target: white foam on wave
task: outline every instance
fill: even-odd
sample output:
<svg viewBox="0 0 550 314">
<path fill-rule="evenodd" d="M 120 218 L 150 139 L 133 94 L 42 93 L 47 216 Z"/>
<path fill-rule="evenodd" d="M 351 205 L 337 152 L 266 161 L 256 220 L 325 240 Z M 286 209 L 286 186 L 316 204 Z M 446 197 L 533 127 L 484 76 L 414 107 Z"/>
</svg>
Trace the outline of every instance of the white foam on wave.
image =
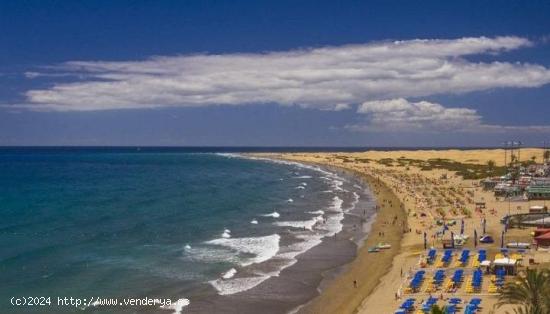
<svg viewBox="0 0 550 314">
<path fill-rule="evenodd" d="M 353 210 L 356 206 L 360 199 L 360 195 L 356 192 L 354 190 L 353 195 L 354 199 L 353 200 L 350 207 L 346 210 L 348 211 Z"/>
<path fill-rule="evenodd" d="M 187 243 L 184 247 L 185 250 L 190 250 L 191 248 L 192 247 L 188 244 Z"/>
<path fill-rule="evenodd" d="M 340 212 L 342 211 L 342 207 L 343 201 L 340 197 L 334 195 L 332 205 L 330 206 L 330 210 L 338 212 Z"/>
<path fill-rule="evenodd" d="M 338 180 L 333 180 L 331 183 L 331 185 L 334 191 L 339 191 L 344 192 L 346 191 L 342 188 L 343 182 L 344 181 Z"/>
<path fill-rule="evenodd" d="M 267 214 L 261 215 L 265 217 L 279 218 L 280 216 L 280 214 L 278 212 L 274 211 L 274 212 Z"/>
<path fill-rule="evenodd" d="M 296 235 L 297 238 L 304 241 L 297 242 L 290 245 L 286 248 L 286 252 L 278 255 L 283 258 L 294 259 L 298 255 L 314 247 L 322 242 L 321 240 L 324 236 L 317 234 L 311 235 Z"/>
<path fill-rule="evenodd" d="M 302 229 L 313 230 L 313 228 L 318 222 L 323 220 L 323 216 L 319 215 L 309 220 L 297 221 L 279 221 L 274 223 L 274 225 L 282 227 L 289 227 Z"/>
<path fill-rule="evenodd" d="M 231 278 L 234 277 L 234 276 L 237 272 L 238 271 L 234 268 L 232 268 L 230 269 L 222 275 L 222 279 L 226 279 L 226 280 Z"/>
<path fill-rule="evenodd" d="M 334 196 L 331 206 L 327 210 L 327 214 L 324 223 L 319 225 L 317 229 L 323 230 L 326 232 L 325 236 L 332 236 L 342 231 L 343 226 L 342 221 L 344 218 L 344 213 L 342 208 L 343 200 L 337 196 Z"/>
<path fill-rule="evenodd" d="M 276 244 L 277 250 L 269 249 L 270 245 L 256 243 L 260 248 L 241 250 L 241 243 L 235 242 L 236 238 L 211 240 L 209 244 L 217 244 L 238 252 L 255 255 L 257 257 L 239 264 L 245 266 L 251 263 L 274 259 L 278 269 L 262 273 L 254 272 L 254 275 L 248 275 L 244 277 L 237 276 L 229 279 L 220 278 L 210 282 L 218 291 L 222 295 L 231 294 L 251 289 L 271 277 L 279 275 L 281 271 L 297 262 L 297 256 L 321 243 L 324 237 L 332 236 L 341 231 L 343 226 L 342 221 L 344 219 L 343 200 L 337 196 L 334 196 L 330 205 L 325 211 L 320 210 L 308 212 L 317 216 L 305 221 L 276 221 L 275 225 L 307 229 L 307 232 L 298 232 L 294 237 L 301 240 L 279 249 L 279 238 L 277 234 Z M 312 170 L 321 173 L 320 178 L 327 181 L 331 189 L 320 193 L 349 193 L 342 187 L 347 180 L 334 173 L 325 170 L 317 166 L 303 164 L 296 162 L 274 159 L 239 155 L 238 157 L 266 161 L 274 163 L 289 165 Z M 304 176 L 295 171 L 293 178 L 308 179 L 312 176 Z M 275 212 L 261 216 L 280 218 L 279 213 Z M 271 253 L 257 254 L 261 247 Z M 299 186 L 305 187 L 308 183 L 302 182 Z M 288 199 L 287 203 L 292 203 L 293 199 Z M 357 201 L 353 201 L 354 206 Z"/>
<path fill-rule="evenodd" d="M 305 187 L 301 185 L 296 187 L 294 188 L 296 189 L 305 189 Z"/>
<path fill-rule="evenodd" d="M 218 245 L 230 248 L 238 253 L 250 254 L 256 256 L 240 262 L 240 266 L 247 266 L 256 263 L 262 263 L 276 256 L 279 250 L 279 246 L 280 236 L 277 234 L 267 236 L 252 238 L 217 239 L 206 242 L 207 244 Z M 268 274 L 257 274 L 257 276 L 253 276 L 234 278 L 238 270 L 233 268 L 229 270 L 220 278 L 209 282 L 218 292 L 221 295 L 227 295 L 249 290 L 272 276 Z"/>
<path fill-rule="evenodd" d="M 254 219 L 249 222 L 252 224 L 258 224 L 258 220 Z"/>
<path fill-rule="evenodd" d="M 332 214 L 327 216 L 324 223 L 323 224 L 318 226 L 318 228 L 325 231 L 326 232 L 325 236 L 333 236 L 338 233 L 342 231 L 343 228 L 342 221 L 344 218 L 344 213 L 335 213 L 337 214 Z"/>
<path fill-rule="evenodd" d="M 313 177 L 308 175 L 307 175 L 304 175 L 295 177 L 293 178 L 297 179 L 309 179 Z"/>
<path fill-rule="evenodd" d="M 323 210 L 319 210 L 315 211 L 309 211 L 305 213 L 309 213 L 308 214 L 323 215 L 325 212 Z"/>
<path fill-rule="evenodd" d="M 228 239 L 224 238 L 211 240 L 206 242 L 208 244 L 222 246 L 230 249 L 239 253 L 249 254 L 255 256 L 250 258 L 245 258 L 238 263 L 242 266 L 245 266 L 266 261 L 276 255 L 279 250 L 279 245 L 280 237 L 277 233 L 269 236 L 244 238 L 232 238 Z"/>
<path fill-rule="evenodd" d="M 173 314 L 181 314 L 184 307 L 188 306 L 190 304 L 190 300 L 185 298 L 180 298 L 182 299 L 178 299 L 175 303 L 172 303 L 169 305 L 160 306 L 161 309 L 166 310 L 174 310 Z"/>
<path fill-rule="evenodd" d="M 209 281 L 210 284 L 217 290 L 219 295 L 228 295 L 233 294 L 251 289 L 258 285 L 271 277 L 268 275 L 262 275 L 260 276 L 233 278 L 229 280 L 224 280 L 220 279 Z"/>
<path fill-rule="evenodd" d="M 237 153 L 215 153 L 215 155 L 216 155 L 228 158 L 242 158 L 243 156 Z"/>
<path fill-rule="evenodd" d="M 289 203 L 291 203 L 295 201 L 291 198 L 290 198 L 286 201 Z"/>
<path fill-rule="evenodd" d="M 230 238 L 231 236 L 231 231 L 228 229 L 224 229 L 224 231 L 221 236 L 223 238 Z"/>
</svg>

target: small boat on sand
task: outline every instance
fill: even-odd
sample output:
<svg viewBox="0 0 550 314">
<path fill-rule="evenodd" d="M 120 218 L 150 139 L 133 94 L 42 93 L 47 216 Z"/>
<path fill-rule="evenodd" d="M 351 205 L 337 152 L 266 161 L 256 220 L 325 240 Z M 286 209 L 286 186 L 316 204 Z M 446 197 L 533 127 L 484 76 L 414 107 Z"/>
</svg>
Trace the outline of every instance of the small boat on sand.
<svg viewBox="0 0 550 314">
<path fill-rule="evenodd" d="M 382 242 L 378 243 L 376 247 L 379 249 L 387 249 L 391 248 L 391 244 Z"/>
<path fill-rule="evenodd" d="M 368 252 L 371 253 L 379 252 L 381 250 L 377 247 L 372 247 L 368 249 Z"/>
</svg>

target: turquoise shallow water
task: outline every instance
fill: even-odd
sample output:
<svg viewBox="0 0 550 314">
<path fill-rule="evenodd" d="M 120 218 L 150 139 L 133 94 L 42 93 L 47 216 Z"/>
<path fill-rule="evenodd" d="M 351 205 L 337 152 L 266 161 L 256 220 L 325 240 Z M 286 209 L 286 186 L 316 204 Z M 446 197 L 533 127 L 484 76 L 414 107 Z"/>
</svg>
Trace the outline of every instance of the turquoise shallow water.
<svg viewBox="0 0 550 314">
<path fill-rule="evenodd" d="M 211 292 L 227 295 L 249 289 L 292 264 L 297 254 L 319 243 L 320 239 L 338 232 L 344 208 L 352 203 L 358 194 L 345 189 L 345 181 L 330 173 L 297 165 L 239 158 L 224 155 L 184 152 L 74 149 L 64 150 L 26 149 L 2 149 L 0 153 L 0 248 L 0 312 L 26 313 L 34 311 L 44 313 L 75 312 L 74 308 L 61 307 L 25 308 L 11 306 L 8 301 L 12 296 L 137 297 L 189 298 L 193 303 L 193 296 Z M 135 307 L 105 311 L 118 312 L 140 312 Z M 97 307 L 83 308 L 87 312 L 101 312 Z M 170 313 L 155 307 L 153 312 Z"/>
</svg>

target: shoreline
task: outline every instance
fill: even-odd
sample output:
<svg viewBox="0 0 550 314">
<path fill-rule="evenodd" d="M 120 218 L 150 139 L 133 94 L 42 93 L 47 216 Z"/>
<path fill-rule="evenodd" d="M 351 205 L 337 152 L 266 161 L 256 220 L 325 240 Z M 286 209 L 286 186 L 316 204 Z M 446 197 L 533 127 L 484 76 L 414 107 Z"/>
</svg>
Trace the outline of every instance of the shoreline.
<svg viewBox="0 0 550 314">
<path fill-rule="evenodd" d="M 401 252 L 404 236 L 403 230 L 408 227 L 408 216 L 403 207 L 401 200 L 383 180 L 379 180 L 371 175 L 354 169 L 332 164 L 285 157 L 283 154 L 269 155 L 258 154 L 262 157 L 268 156 L 268 158 L 308 164 L 343 172 L 361 179 L 374 196 L 378 209 L 373 220 L 370 224 L 370 230 L 362 244 L 358 246 L 356 256 L 349 262 L 322 273 L 323 278 L 318 286 L 319 294 L 306 303 L 294 309 L 291 313 L 307 314 L 312 313 L 318 314 L 323 313 L 356 313 L 363 309 L 362 302 L 369 297 L 381 283 L 383 277 L 389 273 L 393 266 L 395 260 Z M 386 249 L 376 253 L 369 253 L 368 249 L 380 242 L 385 242 L 392 245 L 390 249 Z M 396 216 L 398 221 L 393 225 L 392 222 Z M 382 231 L 385 236 L 379 236 Z M 332 276 L 326 275 L 332 272 Z"/>
<path fill-rule="evenodd" d="M 323 274 L 324 279 L 321 284 L 322 288 L 319 295 L 299 308 L 295 313 L 356 313 L 360 308 L 363 301 L 372 293 L 392 267 L 395 257 L 400 253 L 403 237 L 403 231 L 408 225 L 406 212 L 402 208 L 401 201 L 385 183 L 367 174 L 351 169 L 323 163 L 314 163 L 317 165 L 342 170 L 361 178 L 372 192 L 378 207 L 374 221 L 372 221 L 369 233 L 357 252 L 357 256 L 350 262 L 342 266 L 342 270 L 334 277 L 329 279 Z M 386 249 L 376 253 L 369 253 L 368 249 L 380 242 L 385 242 L 392 245 L 391 249 Z M 391 223 L 397 217 L 396 224 Z M 358 286 L 353 285 L 355 280 Z M 383 232 L 383 236 L 379 235 Z"/>
<path fill-rule="evenodd" d="M 263 313 L 299 313 L 303 307 L 319 296 L 332 281 L 346 271 L 348 265 L 355 260 L 360 252 L 359 248 L 371 231 L 371 227 L 376 218 L 375 203 L 376 198 L 375 191 L 359 173 L 342 168 L 329 165 L 321 165 L 298 161 L 287 160 L 279 158 L 261 156 L 262 159 L 295 163 L 309 167 L 313 165 L 341 177 L 345 177 L 350 187 L 354 182 L 361 187 L 366 198 L 362 197 L 360 203 L 347 213 L 342 221 L 342 230 L 333 236 L 323 238 L 322 242 L 297 256 L 296 263 L 280 271 L 279 275 L 273 276 L 251 289 L 228 295 L 211 294 L 213 288 L 206 286 L 203 295 L 191 300 L 190 306 L 186 307 L 186 311 L 190 313 L 218 312 L 229 313 L 256 313 L 258 308 L 262 308 Z M 260 157 L 254 155 L 248 157 Z"/>
<path fill-rule="evenodd" d="M 543 205 L 543 201 L 522 201 L 514 204 L 512 209 L 509 203 L 496 197 L 492 190 L 483 189 L 478 179 L 489 174 L 487 164 L 501 157 L 502 150 L 477 150 L 464 152 L 455 150 L 437 151 L 371 151 L 359 153 L 299 153 L 271 154 L 283 159 L 343 169 L 356 173 L 367 180 L 376 193 L 378 204 L 384 204 L 384 190 L 392 190 L 386 195 L 397 198 L 402 202 L 404 210 L 396 212 L 406 220 L 411 232 L 405 232 L 399 235 L 400 243 L 392 243 L 398 250 L 391 258 L 377 253 L 376 260 L 369 264 L 363 261 L 367 248 L 377 242 L 377 233 L 384 218 L 378 217 L 366 242 L 355 260 L 346 267 L 346 271 L 303 308 L 300 313 L 392 313 L 404 302 L 401 297 L 414 299 L 418 307 L 430 293 L 438 293 L 437 303 L 441 308 L 453 297 L 463 297 L 465 303 L 479 297 L 483 304 L 480 308 L 480 313 L 492 313 L 498 298 L 489 280 L 478 292 L 468 291 L 467 286 L 453 289 L 424 285 L 419 292 L 410 293 L 402 289 L 419 269 L 425 269 L 431 272 L 438 268 L 445 268 L 448 276 L 456 266 L 470 272 L 476 268 L 475 263 L 459 266 L 457 261 L 444 267 L 420 265 L 420 258 L 425 254 L 424 239 L 429 239 L 428 247 L 440 248 L 443 239 L 441 235 L 442 221 L 448 221 L 447 228 L 456 234 L 463 233 L 471 238 L 481 231 L 495 238 L 500 237 L 502 230 L 501 218 L 512 213 L 525 213 L 532 205 Z M 484 249 L 489 253 L 487 260 L 495 259 L 500 248 L 498 243 L 476 243 L 470 240 L 462 248 L 471 250 Z M 530 241 L 532 237 L 527 230 L 510 228 L 506 232 L 506 241 Z M 538 263 L 549 264 L 550 257 L 529 250 L 522 258 L 534 258 Z M 541 156 L 542 149 L 521 151 L 533 160 Z M 360 281 L 356 289 L 349 288 L 354 279 Z M 391 207 L 380 211 L 381 215 L 387 214 Z M 483 208 L 475 207 L 480 201 L 484 204 Z M 362 278 L 370 281 L 362 284 Z M 375 278 L 367 278 L 369 274 Z"/>
</svg>

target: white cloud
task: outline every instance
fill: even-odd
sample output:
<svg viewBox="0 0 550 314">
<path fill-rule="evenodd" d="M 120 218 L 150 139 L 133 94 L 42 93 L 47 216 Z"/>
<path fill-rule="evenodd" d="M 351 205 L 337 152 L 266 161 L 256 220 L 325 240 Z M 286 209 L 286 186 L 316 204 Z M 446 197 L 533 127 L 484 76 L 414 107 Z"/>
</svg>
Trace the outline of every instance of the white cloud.
<svg viewBox="0 0 550 314">
<path fill-rule="evenodd" d="M 372 101 L 362 103 L 358 109 L 358 113 L 364 114 L 366 118 L 365 122 L 360 124 L 350 125 L 346 128 L 356 131 L 397 132 L 447 132 L 451 131 L 460 132 L 488 132 L 492 133 L 521 132 L 550 132 L 550 126 L 507 126 L 488 124 L 484 123 L 482 117 L 478 114 L 476 110 L 467 108 L 448 108 L 439 104 L 425 101 L 415 102 L 411 102 L 402 98 Z"/>
<path fill-rule="evenodd" d="M 73 61 L 57 67 L 57 71 L 79 76 L 79 80 L 72 83 L 57 83 L 50 88 L 26 91 L 25 107 L 41 110 L 93 110 L 179 106 L 241 105 L 263 103 L 275 103 L 283 105 L 295 105 L 327 110 L 343 110 L 362 102 L 382 99 L 419 97 L 437 94 L 458 93 L 508 87 L 537 87 L 550 82 L 550 70 L 540 65 L 502 62 L 469 62 L 464 56 L 476 54 L 494 54 L 533 45 L 529 40 L 517 37 L 502 37 L 490 38 L 480 37 L 448 40 L 415 40 L 388 42 L 255 54 L 195 55 L 164 57 L 156 57 L 142 61 L 112 62 L 95 61 L 91 62 Z M 30 77 L 35 77 L 41 73 L 31 73 Z"/>
</svg>

